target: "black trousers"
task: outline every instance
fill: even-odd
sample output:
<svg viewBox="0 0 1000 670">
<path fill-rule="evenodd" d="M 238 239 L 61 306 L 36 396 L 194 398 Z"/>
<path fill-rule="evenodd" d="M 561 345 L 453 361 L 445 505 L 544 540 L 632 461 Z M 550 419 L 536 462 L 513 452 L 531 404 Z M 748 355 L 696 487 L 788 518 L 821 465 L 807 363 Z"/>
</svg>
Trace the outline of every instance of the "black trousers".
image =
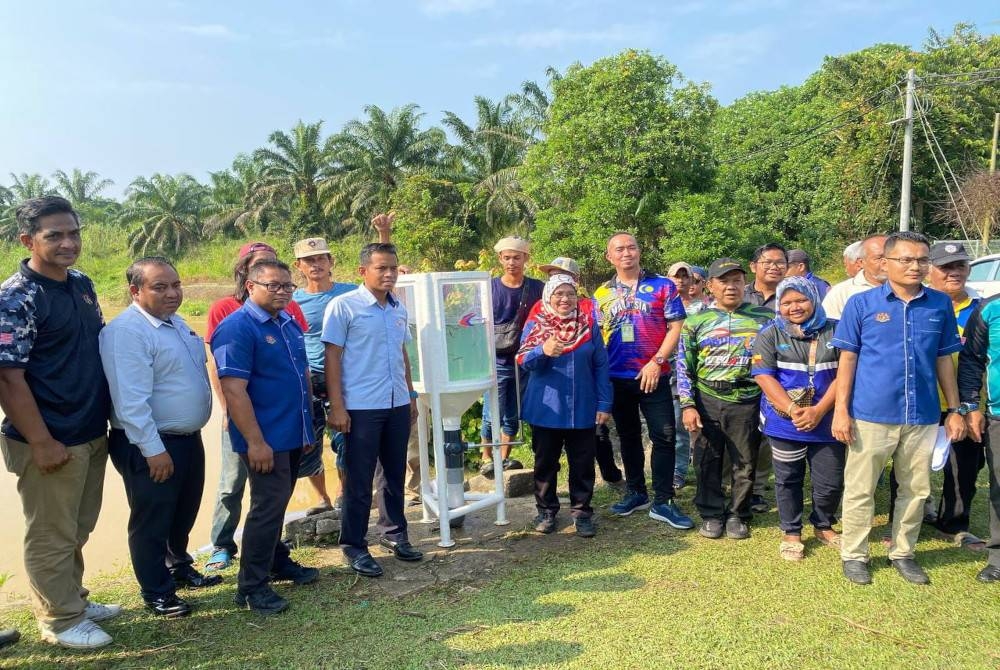
<svg viewBox="0 0 1000 670">
<path fill-rule="evenodd" d="M 372 499 L 372 486 L 377 463 L 381 464 L 379 477 L 375 482 L 379 515 L 377 528 L 383 537 L 396 542 L 407 541 L 407 523 L 404 512 L 404 484 L 407 445 L 411 428 L 409 404 L 395 408 L 374 410 L 349 410 L 351 422 L 350 432 L 346 434 L 344 461 L 346 480 L 343 484 L 343 493 L 340 546 L 350 561 L 368 552 L 366 538 Z"/>
<path fill-rule="evenodd" d="M 571 515 L 575 518 L 587 518 L 592 516 L 593 510 L 590 504 L 593 495 L 595 480 L 594 456 L 595 442 L 593 438 L 594 430 L 590 428 L 582 429 L 555 429 L 532 425 L 532 448 L 535 456 L 534 473 L 534 487 L 536 506 L 539 512 L 557 513 L 560 507 L 557 492 L 557 475 L 560 470 L 560 457 L 564 448 L 567 454 Z"/>
<path fill-rule="evenodd" d="M 952 534 L 969 531 L 971 507 L 976 491 L 976 483 L 979 473 L 986 463 L 986 453 L 990 447 L 990 438 L 988 430 L 983 436 L 983 442 L 977 443 L 969 437 L 953 444 L 943 470 L 943 486 L 938 508 L 938 519 L 933 525 L 943 533 Z M 890 496 L 889 519 L 893 518 L 898 485 L 894 472 L 890 469 Z M 942 414 L 941 423 L 943 424 L 946 414 Z"/>
<path fill-rule="evenodd" d="M 184 436 L 161 435 L 164 445 L 174 464 L 174 474 L 162 484 L 150 479 L 147 461 L 137 446 L 130 444 L 124 430 L 112 429 L 109 438 L 109 455 L 115 468 L 122 476 L 130 511 L 128 526 L 128 540 L 131 562 L 144 600 L 148 601 L 176 593 L 172 572 L 189 567 L 194 562 L 188 551 L 189 536 L 199 509 L 204 486 L 205 468 L 204 450 L 200 433 Z"/>
<path fill-rule="evenodd" d="M 752 519 L 750 503 L 761 439 L 759 427 L 759 398 L 741 403 L 723 401 L 701 393 L 696 393 L 696 404 L 703 426 L 694 446 L 694 459 L 698 480 L 694 501 L 702 518 L 723 518 L 728 515 L 735 515 L 744 520 Z M 728 453 L 732 466 L 732 491 L 728 508 L 723 493 L 723 453 Z"/>
<path fill-rule="evenodd" d="M 609 427 L 605 424 L 596 425 L 595 436 L 595 458 L 602 477 L 607 483 L 615 483 L 621 481 L 624 476 L 615 461 L 613 447 L 610 437 Z"/>
<path fill-rule="evenodd" d="M 672 393 L 667 377 L 662 377 L 656 389 L 651 393 L 645 393 L 640 390 L 639 380 L 611 378 L 614 395 L 612 412 L 620 440 L 620 449 L 628 490 L 643 494 L 647 493 L 644 467 L 645 461 L 640 419 L 640 411 L 645 419 L 652 444 L 651 463 L 654 503 L 666 502 L 674 497 L 673 480 L 675 461 L 675 430 Z"/>
<path fill-rule="evenodd" d="M 807 463 L 810 472 L 812 509 L 809 520 L 815 529 L 830 529 L 837 521 L 837 512 L 844 492 L 844 469 L 846 461 L 846 447 L 841 443 L 820 443 L 785 440 L 773 437 L 765 437 L 770 441 L 780 528 L 787 534 L 796 535 L 801 534 L 804 502 L 804 480 Z"/>
<path fill-rule="evenodd" d="M 264 474 L 254 471 L 245 453 L 239 455 L 247 470 L 250 487 L 250 508 L 244 525 L 238 577 L 238 589 L 240 593 L 251 593 L 267 586 L 270 580 L 270 574 L 281 570 L 291 561 L 288 548 L 281 540 L 286 509 L 295 485 L 302 447 L 288 451 L 274 452 L 274 466 L 271 472 Z"/>
</svg>

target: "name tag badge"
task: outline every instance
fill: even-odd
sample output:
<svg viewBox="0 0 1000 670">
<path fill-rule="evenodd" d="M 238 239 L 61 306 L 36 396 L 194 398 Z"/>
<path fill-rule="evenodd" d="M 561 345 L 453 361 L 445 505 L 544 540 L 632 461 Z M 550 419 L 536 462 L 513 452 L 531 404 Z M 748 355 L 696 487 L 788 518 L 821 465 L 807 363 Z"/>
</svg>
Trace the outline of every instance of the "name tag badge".
<svg viewBox="0 0 1000 670">
<path fill-rule="evenodd" d="M 626 322 L 621 325 L 621 338 L 622 342 L 627 343 L 633 343 L 635 340 L 635 331 L 634 326 L 631 322 Z"/>
</svg>

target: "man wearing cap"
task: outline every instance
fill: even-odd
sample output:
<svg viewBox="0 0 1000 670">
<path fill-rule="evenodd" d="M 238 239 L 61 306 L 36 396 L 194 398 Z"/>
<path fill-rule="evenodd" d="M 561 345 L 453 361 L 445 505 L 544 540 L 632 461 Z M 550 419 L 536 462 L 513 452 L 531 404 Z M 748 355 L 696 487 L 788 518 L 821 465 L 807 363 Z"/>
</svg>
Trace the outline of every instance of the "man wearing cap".
<svg viewBox="0 0 1000 670">
<path fill-rule="evenodd" d="M 683 488 L 686 484 L 686 479 L 690 464 L 691 450 L 691 436 L 683 426 L 676 377 L 676 352 L 672 362 L 674 369 L 671 375 L 671 385 L 674 401 L 676 448 L 674 476 L 674 485 L 675 489 Z M 703 300 L 691 300 L 690 291 L 694 277 L 693 267 L 685 262 L 676 262 L 668 270 L 668 276 L 678 288 L 688 317 L 706 309 Z"/>
<path fill-rule="evenodd" d="M 800 249 L 793 249 L 788 252 L 788 267 L 786 272 L 786 276 L 803 276 L 811 282 L 816 288 L 821 301 L 829 291 L 831 286 L 827 281 L 814 274 L 811 270 L 811 263 L 810 258 L 804 250 Z"/>
<path fill-rule="evenodd" d="M 882 286 L 885 281 L 885 270 L 882 262 L 884 255 L 884 247 L 886 236 L 881 234 L 871 236 L 862 241 L 861 245 L 862 257 L 860 270 L 851 277 L 833 286 L 821 303 L 829 319 L 840 320 L 846 302 L 851 296 L 868 290 L 872 288 Z"/>
<path fill-rule="evenodd" d="M 481 435 L 483 445 L 501 442 L 500 455 L 505 470 L 522 468 L 518 461 L 510 459 L 510 442 L 517 433 L 519 424 L 518 412 L 520 399 L 518 395 L 523 384 L 514 359 L 520 342 L 520 335 L 530 310 L 541 297 L 545 283 L 525 276 L 524 271 L 530 255 L 530 244 L 525 238 L 510 236 L 500 240 L 494 247 L 504 273 L 492 280 L 493 317 L 496 334 L 496 360 L 499 420 L 501 430 L 499 435 L 494 434 L 489 399 L 484 396 Z M 494 478 L 493 447 L 483 446 L 480 474 L 488 478 Z"/>
<path fill-rule="evenodd" d="M 695 440 L 694 458 L 697 475 L 696 505 L 703 520 L 699 534 L 716 540 L 725 532 L 730 539 L 749 538 L 748 523 L 752 517 L 751 500 L 756 465 L 760 449 L 759 411 L 760 389 L 751 376 L 752 351 L 759 330 L 775 317 L 773 308 L 761 307 L 745 301 L 746 276 L 743 267 L 732 258 L 719 258 L 708 269 L 708 286 L 715 300 L 714 306 L 685 320 L 678 354 L 678 386 L 683 424 Z M 723 481 L 731 478 L 723 470 L 723 453 L 728 453 L 732 466 L 731 499 L 727 507 L 723 492 Z"/>
<path fill-rule="evenodd" d="M 965 421 L 959 414 L 959 399 L 952 354 L 962 349 L 950 299 L 944 294 L 921 284 L 930 265 L 928 241 L 920 233 L 896 232 L 885 239 L 882 265 L 888 281 L 882 286 L 853 295 L 847 302 L 831 343 L 840 350 L 832 431 L 834 437 L 848 445 L 842 519 L 841 559 L 844 577 L 855 584 L 869 584 L 868 553 L 876 487 L 887 462 L 891 457 L 899 485 L 888 555 L 893 567 L 910 583 L 928 584 L 928 576 L 914 560 L 925 498 L 930 494 L 930 463 L 941 414 L 937 390 L 939 384 L 947 402 L 944 432 L 953 443 L 965 437 Z"/>
<path fill-rule="evenodd" d="M 217 500 L 213 516 L 211 532 L 212 551 L 205 565 L 206 572 L 226 569 L 238 551 L 234 537 L 241 518 L 242 504 L 247 478 L 247 472 L 241 460 L 233 451 L 229 436 L 227 407 L 213 357 L 208 355 L 209 377 L 213 391 L 223 413 L 223 427 L 221 441 L 221 468 Z M 263 242 L 250 242 L 243 245 L 239 250 L 233 273 L 235 282 L 234 293 L 214 301 L 208 311 L 205 336 L 205 344 L 211 347 L 211 340 L 218 325 L 228 316 L 241 308 L 249 295 L 246 286 L 249 267 L 258 261 L 278 259 L 274 248 Z M 284 309 L 305 331 L 308 327 L 305 317 L 295 301 L 290 301 Z"/>
<path fill-rule="evenodd" d="M 307 477 L 321 499 L 321 503 L 306 510 L 307 516 L 335 509 L 327 492 L 322 454 L 322 450 L 326 425 L 326 387 L 324 373 L 324 346 L 320 339 L 326 307 L 332 299 L 342 294 L 357 289 L 355 284 L 334 282 L 331 277 L 334 262 L 326 241 L 322 238 L 306 238 L 295 243 L 293 250 L 295 258 L 294 267 L 305 277 L 306 285 L 295 290 L 292 297 L 301 308 L 308 324 L 305 334 L 306 351 L 309 363 L 313 403 L 313 426 L 316 439 L 311 450 L 303 454 L 298 471 L 299 477 Z M 333 449 L 337 456 L 338 480 L 342 483 L 345 477 L 340 452 L 343 435 L 332 435 Z"/>
<path fill-rule="evenodd" d="M 974 550 L 983 550 L 986 543 L 969 532 L 970 513 L 979 472 L 985 464 L 985 450 L 989 448 L 989 432 L 983 432 L 981 441 L 971 435 L 953 444 L 943 470 L 944 482 L 939 506 L 932 516 L 936 529 L 959 545 Z M 965 285 L 970 271 L 970 258 L 961 242 L 940 242 L 931 246 L 929 255 L 931 265 L 927 276 L 930 287 L 949 295 L 958 327 L 958 336 L 965 342 L 965 330 L 971 316 L 982 300 L 975 290 Z M 894 470 L 890 477 L 891 492 L 890 513 L 898 491 Z M 945 419 L 948 406 L 939 388 L 942 426 Z M 980 409 L 978 402 L 959 405 L 960 413 Z M 960 355 L 956 353 L 953 357 L 957 366 Z"/>
<path fill-rule="evenodd" d="M 109 447 L 110 458 L 123 479 L 129 505 L 128 542 L 132 565 L 145 604 L 155 615 L 173 618 L 189 615 L 190 604 L 177 596 L 177 587 L 207 588 L 223 581 L 219 575 L 204 576 L 195 571 L 187 543 L 200 506 L 204 485 L 205 459 L 201 431 L 210 418 L 212 396 L 206 369 L 206 353 L 201 338 L 176 314 L 183 300 L 181 281 L 173 265 L 163 257 L 145 257 L 134 262 L 125 273 L 133 303 L 102 330 L 100 337 L 101 360 L 110 388 L 113 409 Z"/>
<path fill-rule="evenodd" d="M 606 484 L 619 491 L 624 492 L 626 487 L 625 479 L 615 460 L 608 422 L 604 422 L 596 425 L 595 459 L 602 477 Z M 550 277 L 556 274 L 568 274 L 579 283 L 580 267 L 574 259 L 565 257 L 557 257 L 548 264 L 540 266 L 539 270 L 545 273 Z M 583 288 L 581 284 L 577 289 L 581 296 L 578 302 L 578 311 L 583 312 L 594 309 L 594 304 L 591 298 L 585 296 Z M 527 321 L 532 322 L 541 310 L 543 301 L 539 300 L 530 310 Z"/>
<path fill-rule="evenodd" d="M 649 517 L 679 529 L 693 529 L 693 521 L 676 506 L 673 478 L 676 457 L 673 400 L 668 378 L 670 371 L 669 358 L 675 351 L 685 313 L 677 287 L 669 278 L 644 271 L 640 264 L 641 254 L 635 237 L 628 233 L 616 233 L 607 242 L 606 257 L 616 270 L 615 276 L 597 288 L 594 297 L 598 304 L 603 336 L 607 345 L 613 393 L 612 413 L 619 436 L 621 454 L 628 489 L 621 501 L 610 507 L 615 515 L 626 516 L 638 510 L 649 509 Z M 651 463 L 653 495 L 652 505 L 646 487 L 640 412 L 645 420 L 652 443 Z"/>
</svg>

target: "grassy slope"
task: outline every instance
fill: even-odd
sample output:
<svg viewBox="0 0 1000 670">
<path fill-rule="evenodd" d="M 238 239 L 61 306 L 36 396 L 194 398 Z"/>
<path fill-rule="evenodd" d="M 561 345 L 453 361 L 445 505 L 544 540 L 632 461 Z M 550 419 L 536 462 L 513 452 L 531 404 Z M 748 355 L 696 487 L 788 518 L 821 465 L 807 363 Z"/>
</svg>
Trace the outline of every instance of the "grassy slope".
<svg viewBox="0 0 1000 670">
<path fill-rule="evenodd" d="M 933 576 L 931 587 L 906 585 L 885 563 L 882 545 L 873 546 L 874 586 L 853 587 L 841 579 L 837 554 L 807 539 L 808 560 L 795 565 L 778 559 L 776 514 L 763 515 L 748 542 L 711 541 L 669 529 L 642 516 L 610 519 L 602 508 L 612 500 L 604 490 L 596 499 L 602 511 L 598 538 L 590 542 L 571 537 L 561 550 L 535 533 L 512 531 L 512 541 L 528 548 L 502 573 L 472 589 L 453 583 L 398 601 L 379 596 L 342 567 L 338 550 L 309 550 L 299 555 L 307 563 L 325 567 L 321 583 L 291 591 L 292 610 L 269 621 L 231 608 L 234 574 L 221 586 L 193 598 L 199 607 L 191 619 L 169 622 L 155 620 L 140 609 L 131 574 L 110 575 L 95 591 L 99 599 L 126 603 L 129 613 L 107 626 L 117 644 L 96 654 L 66 652 L 39 644 L 28 612 L 16 611 L 9 619 L 27 633 L 27 639 L 0 658 L 2 667 L 42 669 L 76 664 L 99 668 L 574 668 L 890 668 L 987 668 L 1000 666 L 1000 589 L 974 581 L 983 556 L 952 547 L 926 533 L 917 556 Z M 975 507 L 974 532 L 985 530 L 985 476 Z M 683 504 L 690 509 L 690 487 L 684 490 Z"/>
</svg>

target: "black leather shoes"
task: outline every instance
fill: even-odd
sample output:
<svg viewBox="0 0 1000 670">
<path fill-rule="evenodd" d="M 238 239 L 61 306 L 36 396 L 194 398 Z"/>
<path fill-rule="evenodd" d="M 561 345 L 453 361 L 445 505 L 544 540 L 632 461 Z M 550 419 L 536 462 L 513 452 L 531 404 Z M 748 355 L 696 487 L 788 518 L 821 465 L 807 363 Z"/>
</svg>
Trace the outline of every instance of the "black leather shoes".
<svg viewBox="0 0 1000 670">
<path fill-rule="evenodd" d="M 282 569 L 271 573 L 271 579 L 273 582 L 282 581 L 290 581 L 297 585 L 305 585 L 314 582 L 319 578 L 320 574 L 319 570 L 315 568 L 303 566 L 293 561 L 289 561 Z"/>
<path fill-rule="evenodd" d="M 382 537 L 379 541 L 380 546 L 390 550 L 398 560 L 411 562 L 423 559 L 423 553 L 413 547 L 408 541 L 396 542 Z"/>
<path fill-rule="evenodd" d="M 869 570 L 867 565 L 864 561 L 856 560 L 843 560 L 842 565 L 843 575 L 852 583 L 860 585 L 868 585 L 872 582 Z"/>
<path fill-rule="evenodd" d="M 925 585 L 930 583 L 929 578 L 923 569 L 911 558 L 905 558 L 901 559 L 891 559 L 891 563 L 905 580 L 911 583 Z"/>
<path fill-rule="evenodd" d="M 190 567 L 184 570 L 179 570 L 172 573 L 173 580 L 178 588 L 205 588 L 217 585 L 222 583 L 223 579 L 220 575 L 204 575 Z"/>
<path fill-rule="evenodd" d="M 185 601 L 175 595 L 171 595 L 146 601 L 146 607 L 156 615 L 168 618 L 178 618 L 188 616 L 191 612 L 191 606 Z"/>
<path fill-rule="evenodd" d="M 363 576 L 374 578 L 382 576 L 383 572 L 382 568 L 368 552 L 350 561 L 350 566 L 354 571 Z"/>
<path fill-rule="evenodd" d="M 237 592 L 234 599 L 236 605 L 250 610 L 255 613 L 267 616 L 277 614 L 287 609 L 289 605 L 288 601 L 277 594 L 269 587 L 269 586 L 265 586 L 251 593 L 243 593 Z"/>
<path fill-rule="evenodd" d="M 977 579 L 982 582 L 987 583 L 996 582 L 1000 581 L 1000 566 L 988 565 L 977 574 Z"/>
</svg>

